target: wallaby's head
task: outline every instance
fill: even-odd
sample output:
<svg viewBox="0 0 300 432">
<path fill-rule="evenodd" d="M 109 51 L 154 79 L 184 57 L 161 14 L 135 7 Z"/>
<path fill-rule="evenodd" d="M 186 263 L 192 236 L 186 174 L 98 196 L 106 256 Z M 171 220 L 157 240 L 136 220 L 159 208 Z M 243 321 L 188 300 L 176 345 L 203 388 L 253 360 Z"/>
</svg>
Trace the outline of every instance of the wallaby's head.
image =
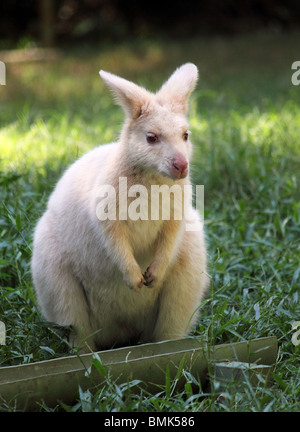
<svg viewBox="0 0 300 432">
<path fill-rule="evenodd" d="M 198 76 L 198 72 L 195 65 L 187 63 L 176 70 L 158 92 L 154 94 L 131 82 L 110 73 L 100 70 L 100 76 L 112 91 L 116 98 L 117 103 L 125 110 L 126 120 L 121 138 L 121 143 L 126 146 L 126 154 L 131 164 L 143 169 L 157 172 L 173 179 L 180 179 L 186 177 L 188 173 L 188 165 L 191 154 L 191 145 L 189 137 L 188 123 L 186 117 L 189 97 L 195 86 Z"/>
</svg>

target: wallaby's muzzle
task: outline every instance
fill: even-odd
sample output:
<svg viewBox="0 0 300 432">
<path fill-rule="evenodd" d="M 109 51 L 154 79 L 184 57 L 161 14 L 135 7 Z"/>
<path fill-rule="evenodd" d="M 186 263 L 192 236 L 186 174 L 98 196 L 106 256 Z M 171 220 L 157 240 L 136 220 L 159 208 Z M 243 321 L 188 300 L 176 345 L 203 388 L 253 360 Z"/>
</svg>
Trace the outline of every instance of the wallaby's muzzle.
<svg viewBox="0 0 300 432">
<path fill-rule="evenodd" d="M 180 153 L 178 153 L 172 162 L 171 174 L 174 179 L 178 179 L 187 177 L 188 172 L 188 162 L 186 158 Z"/>
</svg>

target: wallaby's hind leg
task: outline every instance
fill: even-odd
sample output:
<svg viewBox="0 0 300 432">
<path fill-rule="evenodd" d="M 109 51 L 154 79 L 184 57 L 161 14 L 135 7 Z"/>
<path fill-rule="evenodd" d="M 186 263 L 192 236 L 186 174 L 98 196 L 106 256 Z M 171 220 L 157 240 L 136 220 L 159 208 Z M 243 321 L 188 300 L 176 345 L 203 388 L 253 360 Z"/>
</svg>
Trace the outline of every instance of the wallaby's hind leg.
<svg viewBox="0 0 300 432">
<path fill-rule="evenodd" d="M 89 347 L 94 350 L 95 346 L 93 337 L 88 337 L 92 332 L 86 295 L 83 287 L 67 268 L 47 262 L 42 262 L 40 255 L 36 261 L 34 255 L 32 264 L 34 282 L 40 306 L 45 317 L 50 322 L 54 322 L 62 326 L 72 326 L 73 330 L 70 336 L 70 342 L 73 347 L 82 345 L 83 351 L 89 351 Z"/>
<path fill-rule="evenodd" d="M 199 315 L 198 310 L 201 301 L 206 293 L 208 287 L 209 281 L 206 271 L 206 258 L 204 245 L 202 236 L 202 232 L 190 232 L 186 231 L 184 237 L 181 249 L 174 263 L 168 272 L 161 289 L 159 300 L 159 312 L 153 336 L 153 341 L 159 341 L 184 337 L 195 323 Z"/>
</svg>

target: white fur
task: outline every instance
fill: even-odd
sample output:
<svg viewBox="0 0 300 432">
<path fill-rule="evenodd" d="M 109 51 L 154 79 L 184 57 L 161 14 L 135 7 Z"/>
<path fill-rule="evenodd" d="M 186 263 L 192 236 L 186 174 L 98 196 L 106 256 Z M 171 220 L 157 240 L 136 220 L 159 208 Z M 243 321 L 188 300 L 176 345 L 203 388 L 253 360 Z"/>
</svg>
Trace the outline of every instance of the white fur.
<svg viewBox="0 0 300 432">
<path fill-rule="evenodd" d="M 186 116 L 188 98 L 197 81 L 197 68 L 191 64 L 185 64 L 175 72 L 155 95 L 124 79 L 100 70 L 100 75 L 115 95 L 117 101 L 124 109 L 126 117 L 119 142 L 100 146 L 86 154 L 69 167 L 58 183 L 49 200 L 47 210 L 39 221 L 35 230 L 32 263 L 33 280 L 39 304 L 46 319 L 61 325 L 71 325 L 74 329 L 74 343 L 78 344 L 84 339 L 91 348 L 103 348 L 136 342 L 157 341 L 181 337 L 188 332 L 198 316 L 197 310 L 208 286 L 208 278 L 206 274 L 206 255 L 203 232 L 200 228 L 199 217 L 193 209 L 199 228 L 195 233 L 185 230 L 185 220 L 129 220 L 99 221 L 96 212 L 101 185 L 113 185 L 117 192 L 117 204 L 119 197 L 119 177 L 127 177 L 128 187 L 137 184 L 144 185 L 149 192 L 149 206 L 151 185 L 180 185 L 183 192 L 183 186 L 190 184 L 189 176 L 183 173 L 181 178 L 174 167 L 176 163 L 183 170 L 185 160 L 189 161 L 192 149 L 190 141 L 182 138 L 188 127 Z M 151 145 L 145 140 L 148 132 L 158 134 L 161 142 Z M 171 204 L 176 207 L 178 203 L 175 197 Z M 135 199 L 128 198 L 128 205 Z M 188 205 L 193 206 L 190 196 Z"/>
</svg>

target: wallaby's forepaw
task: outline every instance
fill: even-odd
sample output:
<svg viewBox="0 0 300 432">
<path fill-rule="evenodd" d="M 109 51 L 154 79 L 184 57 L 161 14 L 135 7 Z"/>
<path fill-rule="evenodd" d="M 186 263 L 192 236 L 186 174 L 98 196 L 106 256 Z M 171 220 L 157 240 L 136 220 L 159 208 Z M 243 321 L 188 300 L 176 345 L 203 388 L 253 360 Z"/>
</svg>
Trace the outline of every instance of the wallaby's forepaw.
<svg viewBox="0 0 300 432">
<path fill-rule="evenodd" d="M 133 278 L 132 276 L 131 280 L 125 280 L 125 281 L 129 288 L 134 289 L 132 290 L 139 292 L 145 282 L 145 280 L 142 274 L 140 274 Z"/>
<path fill-rule="evenodd" d="M 151 270 L 150 266 L 149 266 L 143 276 L 145 280 L 144 285 L 151 288 L 153 287 L 156 281 L 156 279 Z"/>
<path fill-rule="evenodd" d="M 140 291 L 140 290 L 145 282 L 145 280 L 143 276 L 142 276 L 139 281 L 134 287 L 135 292 L 136 291 Z"/>
</svg>

